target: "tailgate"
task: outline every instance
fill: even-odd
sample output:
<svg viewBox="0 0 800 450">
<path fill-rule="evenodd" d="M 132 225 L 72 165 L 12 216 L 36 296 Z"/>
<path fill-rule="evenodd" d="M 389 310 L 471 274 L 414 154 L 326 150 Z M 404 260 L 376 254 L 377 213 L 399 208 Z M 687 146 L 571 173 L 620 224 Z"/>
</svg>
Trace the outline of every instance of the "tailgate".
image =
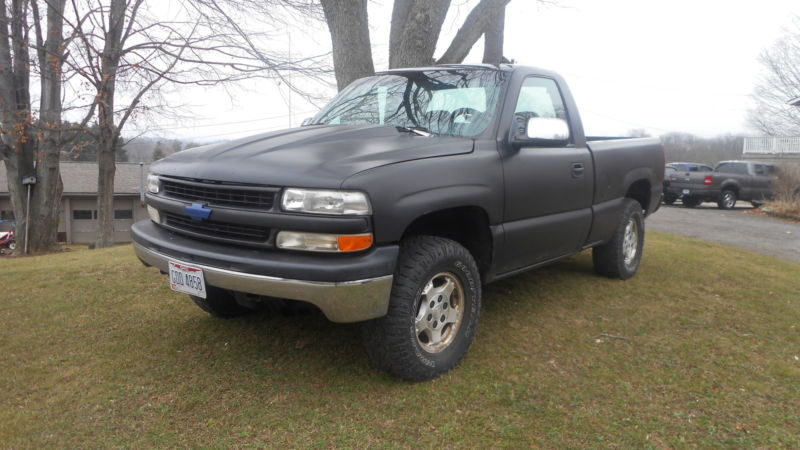
<svg viewBox="0 0 800 450">
<path fill-rule="evenodd" d="M 693 173 L 689 172 L 680 172 L 672 174 L 668 177 L 669 186 L 677 188 L 690 188 L 704 186 L 704 181 L 706 173 L 702 172 L 698 173 L 698 172 Z"/>
</svg>

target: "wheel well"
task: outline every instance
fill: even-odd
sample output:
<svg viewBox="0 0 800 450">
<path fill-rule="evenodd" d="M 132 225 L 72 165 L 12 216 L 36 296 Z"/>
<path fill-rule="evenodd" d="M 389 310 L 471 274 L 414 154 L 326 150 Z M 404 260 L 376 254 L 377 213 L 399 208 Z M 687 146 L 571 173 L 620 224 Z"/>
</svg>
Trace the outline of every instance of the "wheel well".
<svg viewBox="0 0 800 450">
<path fill-rule="evenodd" d="M 649 209 L 651 193 L 650 181 L 643 179 L 642 180 L 638 180 L 631 184 L 626 193 L 625 197 L 633 199 L 639 202 L 643 210 L 647 211 Z"/>
<path fill-rule="evenodd" d="M 739 190 L 738 186 L 732 183 L 729 183 L 722 186 L 721 191 L 729 190 L 734 192 L 738 198 L 739 194 Z"/>
<path fill-rule="evenodd" d="M 403 234 L 403 238 L 419 235 L 430 235 L 442 237 L 454 240 L 466 248 L 475 259 L 483 279 L 491 266 L 493 241 L 489 226 L 488 215 L 482 208 L 474 206 L 465 206 L 432 212 L 417 218 L 408 226 Z"/>
</svg>

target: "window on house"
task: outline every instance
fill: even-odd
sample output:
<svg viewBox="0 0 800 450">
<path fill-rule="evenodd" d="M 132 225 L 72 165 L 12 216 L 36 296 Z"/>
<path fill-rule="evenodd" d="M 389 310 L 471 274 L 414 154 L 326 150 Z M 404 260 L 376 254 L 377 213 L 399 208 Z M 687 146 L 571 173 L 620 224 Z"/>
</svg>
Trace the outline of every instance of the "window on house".
<svg viewBox="0 0 800 450">
<path fill-rule="evenodd" d="M 114 211 L 114 219 L 116 220 L 120 220 L 133 219 L 133 211 L 129 209 L 125 209 L 119 210 L 119 209 Z"/>
<path fill-rule="evenodd" d="M 0 220 L 14 220 L 14 212 L 11 210 L 4 210 L 0 211 Z"/>
<path fill-rule="evenodd" d="M 73 220 L 97 220 L 97 210 L 73 210 L 72 215 Z"/>
</svg>

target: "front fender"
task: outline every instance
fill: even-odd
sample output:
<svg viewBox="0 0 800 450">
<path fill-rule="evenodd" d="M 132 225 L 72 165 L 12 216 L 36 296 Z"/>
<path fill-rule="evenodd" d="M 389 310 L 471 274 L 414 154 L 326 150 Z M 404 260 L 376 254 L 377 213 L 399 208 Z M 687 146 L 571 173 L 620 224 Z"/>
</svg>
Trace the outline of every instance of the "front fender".
<svg viewBox="0 0 800 450">
<path fill-rule="evenodd" d="M 503 188 L 502 167 L 497 151 L 478 151 L 469 154 L 430 158 L 383 166 L 365 171 L 348 178 L 342 185 L 342 189 L 359 189 L 368 192 L 372 204 L 375 239 L 377 243 L 389 243 L 399 241 L 407 227 L 417 218 L 432 212 L 463 206 L 473 206 L 481 208 L 486 212 L 490 224 L 501 223 L 503 202 Z"/>
</svg>

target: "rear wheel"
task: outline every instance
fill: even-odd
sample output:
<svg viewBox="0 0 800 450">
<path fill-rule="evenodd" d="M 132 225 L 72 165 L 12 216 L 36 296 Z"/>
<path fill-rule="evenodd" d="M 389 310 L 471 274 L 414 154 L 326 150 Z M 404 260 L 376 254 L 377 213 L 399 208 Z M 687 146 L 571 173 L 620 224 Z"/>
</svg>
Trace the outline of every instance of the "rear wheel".
<svg viewBox="0 0 800 450">
<path fill-rule="evenodd" d="M 637 201 L 630 199 L 625 199 L 626 202 L 621 220 L 610 241 L 593 249 L 592 254 L 595 271 L 601 275 L 612 278 L 628 279 L 634 275 L 638 269 L 642 257 L 644 241 L 644 219 L 641 206 Z"/>
<path fill-rule="evenodd" d="M 189 296 L 192 300 L 199 308 L 215 317 L 224 318 L 231 318 L 240 316 L 253 311 L 237 303 L 235 296 L 232 292 L 212 286 L 206 286 L 208 296 L 204 299 L 196 296 Z"/>
<path fill-rule="evenodd" d="M 730 190 L 724 190 L 721 194 L 719 199 L 717 203 L 719 208 L 727 210 L 733 209 L 736 205 L 737 197 L 735 192 Z"/>
<path fill-rule="evenodd" d="M 694 208 L 698 206 L 701 202 L 700 200 L 694 197 L 683 197 L 682 200 L 684 207 L 690 208 Z"/>
<path fill-rule="evenodd" d="M 386 316 L 366 322 L 362 325 L 363 339 L 367 353 L 375 366 L 395 376 L 412 381 L 428 380 L 441 375 L 456 365 L 466 353 L 474 336 L 480 315 L 481 292 L 480 276 L 474 259 L 464 247 L 452 240 L 430 236 L 416 236 L 403 241 L 394 280 L 388 312 Z"/>
</svg>

